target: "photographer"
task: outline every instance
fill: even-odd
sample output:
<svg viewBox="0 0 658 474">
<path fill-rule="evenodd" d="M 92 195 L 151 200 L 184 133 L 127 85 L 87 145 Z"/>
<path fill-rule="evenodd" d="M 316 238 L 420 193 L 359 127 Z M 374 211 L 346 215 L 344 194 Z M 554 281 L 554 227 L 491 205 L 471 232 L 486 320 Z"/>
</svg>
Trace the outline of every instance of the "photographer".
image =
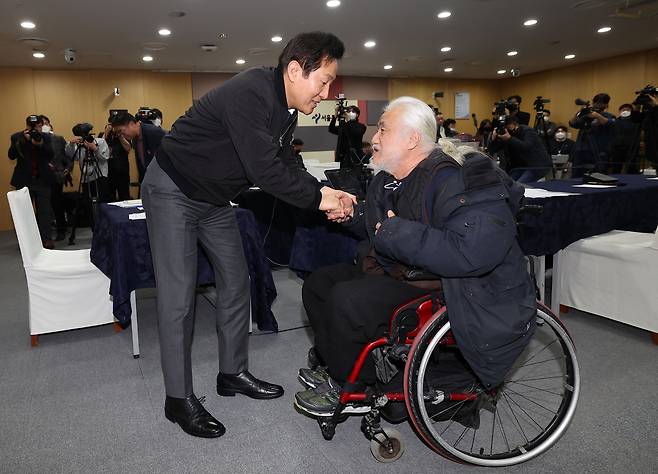
<svg viewBox="0 0 658 474">
<path fill-rule="evenodd" d="M 658 168 L 658 88 L 648 85 L 640 91 L 635 91 L 638 95 L 632 105 L 640 107 L 640 119 L 644 135 L 645 153 L 646 157 L 654 166 Z"/>
<path fill-rule="evenodd" d="M 528 126 L 530 121 L 530 114 L 526 112 L 520 110 L 520 105 L 522 101 L 521 96 L 517 95 L 513 95 L 508 97 L 507 102 L 507 110 L 509 111 L 509 115 L 512 116 L 517 117 L 517 121 L 519 125 L 524 125 Z"/>
<path fill-rule="evenodd" d="M 613 126 L 613 133 L 610 156 L 610 173 L 616 174 L 620 173 L 639 174 L 639 167 L 638 158 L 640 138 L 640 130 L 642 118 L 639 107 L 635 107 L 631 104 L 624 104 L 619 107 L 619 114 Z"/>
<path fill-rule="evenodd" d="M 493 122 L 489 119 L 483 119 L 480 123 L 475 137 L 475 141 L 477 141 L 482 150 L 487 151 L 492 138 L 493 126 Z"/>
<path fill-rule="evenodd" d="M 150 123 L 138 121 L 128 112 L 122 111 L 112 117 L 111 122 L 114 133 L 121 135 L 126 139 L 130 141 L 135 152 L 140 184 L 143 180 L 146 169 L 160 146 L 162 139 L 166 133 L 163 129 Z"/>
<path fill-rule="evenodd" d="M 53 153 L 53 157 L 51 161 L 54 177 L 51 189 L 51 200 L 56 222 L 56 234 L 55 241 L 65 240 L 67 224 L 63 188 L 65 184 L 72 185 L 72 180 L 71 173 L 73 165 L 73 161 L 66 155 L 65 151 L 66 141 L 64 137 L 54 133 L 54 127 L 49 118 L 44 115 L 40 115 L 39 117 L 43 123 L 41 130 L 43 134 L 49 136 Z"/>
<path fill-rule="evenodd" d="M 44 122 L 36 115 L 31 115 L 26 118 L 26 128 L 22 131 L 13 134 L 10 139 L 11 144 L 8 153 L 9 159 L 16 161 L 10 184 L 17 189 L 27 187 L 35 204 L 37 222 L 44 247 L 50 249 L 54 248 L 51 225 L 53 214 L 51 202 L 51 188 L 54 177 L 51 161 L 53 157 L 53 153 L 49 136 L 40 132 Z"/>
<path fill-rule="evenodd" d="M 67 156 L 75 161 L 78 161 L 81 171 L 81 179 L 83 195 L 95 198 L 100 202 L 108 202 L 107 189 L 108 162 L 110 158 L 110 151 L 105 139 L 99 137 L 95 138 L 91 133 L 92 126 L 89 124 L 78 124 L 73 129 L 73 134 L 78 134 L 66 145 L 65 150 Z"/>
<path fill-rule="evenodd" d="M 603 173 L 607 171 L 608 160 L 615 117 L 606 111 L 611 97 L 606 93 L 600 93 L 594 96 L 592 103 L 576 100 L 577 104 L 584 105 L 569 122 L 570 126 L 580 130 L 573 152 L 573 168 L 572 177 L 577 178 L 582 177 L 587 170 L 592 170 Z"/>
<path fill-rule="evenodd" d="M 129 189 L 130 185 L 129 162 L 129 153 L 131 149 L 131 145 L 127 139 L 121 135 L 113 132 L 112 124 L 108 123 L 102 136 L 107 143 L 110 150 L 110 159 L 108 162 L 108 197 L 110 202 L 117 200 L 122 201 L 131 199 Z M 112 115 L 109 120 L 111 121 Z"/>
<path fill-rule="evenodd" d="M 358 121 L 360 110 L 357 106 L 349 106 L 344 108 L 339 104 L 336 109 L 336 113 L 332 118 L 329 127 L 329 132 L 338 136 L 335 154 L 335 161 L 340 163 L 340 168 L 351 168 L 360 164 L 362 159 L 361 150 L 361 145 L 363 137 L 366 131 L 366 126 Z M 338 120 L 338 125 L 335 124 Z"/>
<path fill-rule="evenodd" d="M 458 132 L 456 128 L 456 120 L 451 118 L 449 118 L 444 121 L 443 126 L 444 131 L 443 129 L 444 134 L 441 136 L 445 136 L 447 138 L 453 138 L 457 136 Z"/>
<path fill-rule="evenodd" d="M 525 125 L 519 124 L 517 116 L 511 116 L 506 119 L 503 130 L 495 129 L 492 133 L 492 139 L 489 149 L 492 153 L 504 149 L 507 157 L 510 161 L 510 177 L 518 182 L 525 183 L 536 182 L 547 174 L 552 168 L 552 162 L 544 145 L 535 130 Z"/>
</svg>

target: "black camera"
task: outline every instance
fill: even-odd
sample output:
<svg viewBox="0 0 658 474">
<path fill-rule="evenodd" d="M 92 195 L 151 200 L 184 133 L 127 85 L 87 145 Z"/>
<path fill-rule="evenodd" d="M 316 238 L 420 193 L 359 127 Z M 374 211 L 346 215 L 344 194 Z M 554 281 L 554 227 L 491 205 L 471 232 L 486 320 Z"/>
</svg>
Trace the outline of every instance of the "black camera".
<svg viewBox="0 0 658 474">
<path fill-rule="evenodd" d="M 581 106 L 581 110 L 577 112 L 576 117 L 583 120 L 592 122 L 592 120 L 589 116 L 593 110 L 591 103 L 587 101 L 578 98 L 574 101 L 576 105 Z"/>
<path fill-rule="evenodd" d="M 652 103 L 651 98 L 658 96 L 658 88 L 651 85 L 647 85 L 642 90 L 634 92 L 638 95 L 637 96 L 633 103 L 635 105 L 648 105 Z"/>
<path fill-rule="evenodd" d="M 345 113 L 347 112 L 347 108 L 346 104 L 347 100 L 344 96 L 343 94 L 339 94 L 336 98 L 337 117 L 340 118 L 338 119 L 343 118 Z"/>
<path fill-rule="evenodd" d="M 550 99 L 543 98 L 542 96 L 537 96 L 533 104 L 534 109 L 537 113 L 542 112 L 545 110 L 544 105 L 550 103 Z"/>
<path fill-rule="evenodd" d="M 38 141 L 43 141 L 43 135 L 40 130 L 38 130 L 35 128 L 41 121 L 37 115 L 29 115 L 26 121 L 29 128 L 28 134 L 29 134 L 31 140 Z"/>
<path fill-rule="evenodd" d="M 493 118 L 492 122 L 494 127 L 497 135 L 504 135 L 506 132 L 505 125 L 509 116 L 507 115 L 507 111 L 510 110 L 510 104 L 508 100 L 501 100 L 493 104 L 495 107 L 493 114 Z"/>
<path fill-rule="evenodd" d="M 91 143 L 95 140 L 92 133 L 93 125 L 89 123 L 79 123 L 72 128 L 73 135 L 81 137 L 85 142 Z"/>
</svg>

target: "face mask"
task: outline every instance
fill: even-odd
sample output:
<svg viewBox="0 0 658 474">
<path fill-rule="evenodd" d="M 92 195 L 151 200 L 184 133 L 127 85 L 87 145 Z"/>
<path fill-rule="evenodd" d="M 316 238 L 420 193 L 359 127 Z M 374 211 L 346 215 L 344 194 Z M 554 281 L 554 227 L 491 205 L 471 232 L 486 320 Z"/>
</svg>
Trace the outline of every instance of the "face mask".
<svg viewBox="0 0 658 474">
<path fill-rule="evenodd" d="M 346 115 L 347 120 L 349 121 L 356 120 L 357 116 L 358 115 L 354 112 L 348 112 Z"/>
<path fill-rule="evenodd" d="M 544 115 L 544 120 L 546 121 L 550 121 L 550 116 L 546 115 Z"/>
<path fill-rule="evenodd" d="M 162 120 L 159 118 L 155 118 L 153 121 L 153 125 L 157 126 L 155 127 L 160 127 L 162 123 Z"/>
<path fill-rule="evenodd" d="M 44 133 L 51 133 L 52 131 L 51 127 L 47 125 L 43 125 L 41 129 L 41 132 Z"/>
<path fill-rule="evenodd" d="M 620 115 L 621 117 L 626 118 L 630 117 L 631 113 L 631 111 L 627 110 L 625 110 L 620 113 Z"/>
<path fill-rule="evenodd" d="M 565 140 L 566 138 L 566 133 L 564 132 L 558 132 L 555 134 L 556 140 L 561 141 Z"/>
<path fill-rule="evenodd" d="M 451 126 L 450 131 L 452 132 L 456 132 L 456 128 L 452 128 Z"/>
</svg>

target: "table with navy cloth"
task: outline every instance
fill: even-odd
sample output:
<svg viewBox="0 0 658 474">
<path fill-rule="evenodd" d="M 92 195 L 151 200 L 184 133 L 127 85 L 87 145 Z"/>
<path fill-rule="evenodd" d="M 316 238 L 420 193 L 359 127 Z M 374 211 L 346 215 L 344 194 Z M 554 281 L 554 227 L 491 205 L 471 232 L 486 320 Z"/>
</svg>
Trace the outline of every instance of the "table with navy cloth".
<svg viewBox="0 0 658 474">
<path fill-rule="evenodd" d="M 124 327 L 130 323 L 131 313 L 130 295 L 135 289 L 156 287 L 146 224 L 146 220 L 131 220 L 128 215 L 144 211 L 136 207 L 125 208 L 101 203 L 95 225 L 91 250 L 91 261 L 111 280 L 110 293 L 113 299 L 115 317 Z M 249 210 L 237 208 L 236 214 L 250 277 L 252 318 L 261 330 L 278 331 L 277 322 L 271 310 L 271 306 L 277 294 L 269 265 L 262 246 L 262 238 L 253 214 Z M 197 285 L 214 284 L 214 274 L 209 261 L 203 250 L 199 247 Z"/>
</svg>

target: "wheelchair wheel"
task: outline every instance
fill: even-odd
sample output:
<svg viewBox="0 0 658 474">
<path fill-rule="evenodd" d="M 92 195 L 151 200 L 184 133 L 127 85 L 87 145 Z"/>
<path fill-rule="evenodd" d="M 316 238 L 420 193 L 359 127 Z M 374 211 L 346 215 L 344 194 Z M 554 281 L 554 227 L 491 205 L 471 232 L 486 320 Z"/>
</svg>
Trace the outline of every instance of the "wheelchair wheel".
<svg viewBox="0 0 658 474">
<path fill-rule="evenodd" d="M 513 465 L 534 458 L 550 448 L 565 432 L 574 414 L 580 390 L 580 376 L 573 342 L 559 321 L 546 308 L 538 308 L 536 330 L 527 347 L 517 360 L 501 385 L 493 390 L 485 390 L 474 377 L 465 377 L 453 379 L 449 388 L 436 377 L 438 366 L 451 357 L 450 351 L 459 352 L 456 347 L 439 343 L 450 330 L 450 323 L 446 313 L 437 314 L 427 325 L 423 333 L 417 336 L 410 353 L 405 373 L 405 397 L 412 424 L 422 439 L 436 452 L 455 461 L 490 467 Z M 444 395 L 448 393 L 468 393 L 475 395 L 461 401 L 446 401 Z"/>
</svg>

